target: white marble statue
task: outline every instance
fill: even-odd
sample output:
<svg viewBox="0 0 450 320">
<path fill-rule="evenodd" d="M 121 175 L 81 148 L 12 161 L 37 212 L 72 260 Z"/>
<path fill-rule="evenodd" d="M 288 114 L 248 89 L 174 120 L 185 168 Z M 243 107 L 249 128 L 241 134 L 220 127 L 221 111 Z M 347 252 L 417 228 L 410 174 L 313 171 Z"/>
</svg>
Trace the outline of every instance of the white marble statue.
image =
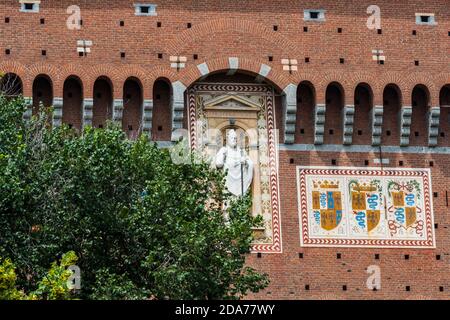
<svg viewBox="0 0 450 320">
<path fill-rule="evenodd" d="M 253 162 L 243 149 L 237 145 L 237 134 L 235 130 L 228 130 L 227 137 L 226 146 L 220 149 L 216 156 L 215 162 L 216 168 L 223 169 L 226 171 L 226 186 L 229 192 L 236 196 L 240 196 L 245 195 L 251 184 L 253 177 L 253 168 L 254 166 Z"/>
</svg>

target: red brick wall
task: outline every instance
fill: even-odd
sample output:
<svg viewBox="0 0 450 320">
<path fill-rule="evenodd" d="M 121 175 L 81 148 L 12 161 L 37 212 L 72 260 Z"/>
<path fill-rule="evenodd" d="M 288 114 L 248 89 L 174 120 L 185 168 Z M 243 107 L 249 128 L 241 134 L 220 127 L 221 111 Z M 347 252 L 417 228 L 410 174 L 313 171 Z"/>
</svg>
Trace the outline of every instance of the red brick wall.
<svg viewBox="0 0 450 320">
<path fill-rule="evenodd" d="M 248 82 L 253 80 L 264 63 L 272 69 L 265 80 L 276 87 L 276 116 L 282 142 L 284 114 L 280 94 L 288 84 L 311 83 L 310 91 L 303 85 L 298 88 L 296 143 L 311 144 L 314 139 L 314 104 L 325 104 L 327 88 L 330 83 L 336 83 L 343 93 L 340 100 L 335 90 L 329 94 L 331 101 L 327 108 L 325 132 L 325 143 L 342 145 L 342 107 L 355 104 L 354 144 L 371 144 L 370 111 L 373 105 L 384 105 L 382 145 L 399 146 L 399 113 L 401 106 L 412 106 L 414 99 L 411 145 L 427 146 L 427 108 L 450 104 L 450 4 L 448 0 L 377 1 L 381 11 L 382 33 L 366 28 L 367 7 L 374 2 L 366 0 L 270 1 L 211 0 L 205 1 L 156 0 L 158 16 L 154 17 L 135 17 L 132 0 L 91 1 L 43 0 L 39 13 L 20 13 L 17 0 L 2 0 L 0 7 L 0 72 L 14 72 L 21 77 L 25 97 L 34 96 L 33 83 L 38 74 L 49 76 L 53 90 L 46 90 L 45 96 L 64 97 L 63 122 L 81 128 L 81 106 L 83 98 L 94 98 L 94 127 L 112 118 L 112 99 L 125 99 L 130 91 L 133 98 L 125 104 L 122 126 L 126 131 L 131 124 L 134 131 L 140 122 L 142 99 L 153 99 L 153 140 L 170 141 L 172 116 L 170 83 L 180 81 L 187 87 L 202 77 L 196 65 L 206 62 L 210 72 L 228 71 L 228 57 L 238 57 L 241 72 L 233 76 L 210 76 L 210 81 Z M 433 186 L 439 197 L 433 199 L 436 225 L 436 250 L 300 248 L 295 165 L 330 165 L 333 158 L 341 166 L 364 166 L 367 159 L 372 166 L 376 154 L 280 151 L 280 175 L 283 254 L 265 254 L 259 259 L 252 253 L 248 263 L 270 274 L 272 282 L 268 289 L 249 298 L 385 298 L 404 299 L 414 297 L 450 298 L 449 266 L 450 260 L 450 215 L 445 196 L 450 180 L 448 171 L 450 158 L 447 154 L 384 154 L 390 161 L 389 166 L 398 166 L 401 159 L 406 167 L 429 167 L 432 160 Z M 365 289 L 365 268 L 372 264 L 381 265 L 382 289 L 376 293 Z M 450 108 L 441 108 L 439 146 L 450 146 Z M 79 3 L 83 22 L 82 30 L 70 30 L 66 27 L 67 7 Z M 303 22 L 303 9 L 326 9 L 326 22 Z M 437 27 L 415 25 L 415 12 L 427 12 L 436 14 Z M 77 40 L 93 40 L 90 54 L 81 58 L 77 52 Z M 179 70 L 170 67 L 169 56 L 187 56 L 186 67 Z M 289 72 L 282 69 L 281 59 L 298 59 L 298 71 Z M 371 56 L 374 49 L 383 50 L 387 60 L 384 65 L 377 64 Z M 419 97 L 412 89 L 421 84 L 430 97 Z M 131 77 L 139 81 L 141 91 L 124 83 Z M 66 81 L 69 77 L 78 77 L 80 82 Z M 357 86 L 366 82 L 367 92 Z M 411 286 L 411 292 L 404 291 L 407 285 Z M 126 57 L 121 59 L 120 52 L 126 52 Z M 336 259 L 337 252 L 342 254 L 342 259 Z M 40 18 L 45 18 L 45 24 L 40 24 Z M 375 254 L 381 255 L 379 260 L 374 259 Z M 409 260 L 404 259 L 405 254 L 411 255 Z"/>
</svg>

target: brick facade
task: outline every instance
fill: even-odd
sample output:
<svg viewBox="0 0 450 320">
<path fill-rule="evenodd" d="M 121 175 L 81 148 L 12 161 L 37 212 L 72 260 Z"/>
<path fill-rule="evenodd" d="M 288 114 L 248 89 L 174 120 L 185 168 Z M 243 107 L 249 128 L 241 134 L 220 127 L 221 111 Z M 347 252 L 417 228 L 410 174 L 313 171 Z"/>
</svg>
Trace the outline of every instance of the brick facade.
<svg viewBox="0 0 450 320">
<path fill-rule="evenodd" d="M 283 254 L 250 254 L 247 263 L 269 274 L 272 280 L 269 288 L 248 298 L 305 299 L 368 299 L 450 298 L 450 174 L 450 0 L 396 2 L 381 0 L 375 3 L 381 8 L 381 31 L 369 29 L 366 25 L 370 1 L 343 0 L 293 1 L 217 1 L 152 1 L 157 7 L 157 16 L 136 16 L 132 0 L 93 1 L 42 0 L 38 13 L 20 12 L 18 0 L 2 0 L 0 6 L 0 72 L 20 76 L 22 95 L 32 98 L 34 109 L 42 102 L 45 106 L 62 100 L 62 122 L 79 129 L 86 123 L 99 127 L 108 119 L 118 120 L 131 138 L 140 130 L 149 130 L 154 141 L 171 141 L 173 129 L 180 123 L 186 127 L 186 113 L 177 113 L 177 106 L 183 103 L 183 90 L 198 81 L 243 83 L 263 80 L 275 88 L 277 125 L 280 132 L 280 183 Z M 434 193 L 434 209 L 436 249 L 302 248 L 300 242 L 296 174 L 296 166 L 378 166 L 373 160 L 381 158 L 376 137 L 380 139 L 382 158 L 389 159 L 389 167 L 415 168 L 431 168 Z M 382 274 L 382 290 L 372 292 L 366 288 L 366 267 L 379 264 Z M 80 30 L 69 30 L 66 25 L 70 5 L 80 6 L 82 23 Z M 304 9 L 325 9 L 325 22 L 303 21 Z M 416 24 L 415 13 L 434 13 L 437 25 L 429 26 Z M 81 57 L 77 51 L 79 40 L 93 41 L 89 52 Z M 288 71 L 283 69 L 282 59 L 296 59 L 298 70 Z M 373 50 L 382 50 L 386 60 L 383 65 L 373 59 Z M 373 116 L 375 106 L 381 110 L 379 134 Z M 294 101 L 288 101 L 286 93 L 289 87 L 295 88 Z M 318 117 L 324 111 L 324 124 Z"/>
</svg>

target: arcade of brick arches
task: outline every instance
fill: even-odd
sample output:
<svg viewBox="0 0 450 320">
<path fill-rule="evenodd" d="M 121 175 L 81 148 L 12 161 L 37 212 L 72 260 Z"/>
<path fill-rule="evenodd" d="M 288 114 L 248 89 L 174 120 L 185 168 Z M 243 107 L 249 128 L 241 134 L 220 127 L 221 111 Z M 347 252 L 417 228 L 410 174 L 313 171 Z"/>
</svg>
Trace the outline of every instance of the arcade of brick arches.
<svg viewBox="0 0 450 320">
<path fill-rule="evenodd" d="M 0 57 L 1 89 L 12 95 L 23 95 L 30 107 L 24 117 L 30 117 L 43 106 L 53 106 L 52 126 L 65 124 L 78 130 L 88 125 L 101 129 L 109 119 L 119 124 L 130 139 L 143 132 L 162 147 L 169 147 L 179 139 L 179 129 L 188 129 L 191 148 L 214 153 L 215 143 L 206 130 L 227 128 L 258 129 L 257 140 L 248 142 L 247 149 L 256 166 L 252 190 L 254 197 L 253 213 L 264 215 L 264 226 L 255 231 L 255 243 L 246 263 L 270 275 L 271 283 L 268 288 L 247 298 L 278 299 L 448 299 L 450 295 L 450 177 L 448 171 L 450 164 L 450 5 L 447 0 L 414 2 L 413 8 L 383 0 L 379 5 L 384 15 L 381 29 L 369 30 L 366 25 L 368 1 L 355 1 L 350 9 L 335 4 L 348 1 L 311 1 L 306 7 L 273 1 L 263 8 L 252 0 L 245 9 L 238 1 L 211 1 L 211 13 L 184 1 L 156 1 L 155 15 L 137 15 L 132 1 L 114 1 L 116 6 L 99 11 L 92 0 L 90 5 L 80 5 L 83 21 L 81 30 L 57 31 L 65 27 L 66 8 L 55 1 L 42 1 L 35 13 L 22 12 L 17 1 L 9 0 L 0 10 L 4 25 L 0 32 L 0 47 L 7 49 Z M 370 290 L 366 284 L 369 266 L 380 266 L 381 290 Z M 22 29 L 23 25 L 36 29 L 37 43 Z M 435 24 L 423 25 L 422 12 L 429 12 Z M 317 8 L 319 21 L 305 14 Z M 265 20 L 259 17 L 267 11 L 274 14 Z M 104 41 L 112 32 L 117 32 L 113 41 Z M 22 35 L 13 41 L 12 29 Z M 293 13 L 289 19 L 283 19 L 285 12 Z M 144 33 L 143 28 L 152 29 L 152 34 Z M 56 41 L 46 40 L 50 32 Z M 361 34 L 368 40 L 361 44 Z"/>
</svg>

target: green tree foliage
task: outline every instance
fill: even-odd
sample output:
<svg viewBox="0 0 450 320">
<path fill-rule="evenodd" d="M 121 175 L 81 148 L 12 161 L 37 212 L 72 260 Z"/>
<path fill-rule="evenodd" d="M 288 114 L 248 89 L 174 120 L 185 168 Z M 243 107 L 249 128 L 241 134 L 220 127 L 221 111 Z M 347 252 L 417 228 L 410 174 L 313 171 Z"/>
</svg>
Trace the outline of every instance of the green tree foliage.
<svg viewBox="0 0 450 320">
<path fill-rule="evenodd" d="M 160 149 L 143 136 L 136 141 L 129 141 L 119 127 L 110 124 L 104 129 L 85 128 L 81 134 L 67 127 L 49 129 L 45 112 L 27 122 L 23 121 L 24 103 L 22 99 L 10 100 L 0 96 L 0 256 L 12 259 L 17 267 L 19 286 L 31 291 L 42 287 L 35 279 L 41 279 L 51 261 L 69 251 L 74 251 L 79 258 L 77 265 L 81 268 L 82 286 L 79 297 L 98 299 L 145 299 L 149 297 L 177 299 L 235 299 L 268 286 L 268 277 L 245 265 L 245 255 L 249 252 L 252 239 L 251 227 L 261 222 L 261 217 L 254 218 L 249 214 L 251 203 L 250 198 L 234 199 L 225 191 L 223 174 L 202 160 L 184 164 L 174 163 L 168 151 Z M 229 222 L 224 221 L 223 204 L 228 208 Z M 51 296 L 60 297 L 58 292 L 45 291 Z"/>
<path fill-rule="evenodd" d="M 67 268 L 77 262 L 76 254 L 72 251 L 63 255 L 59 265 L 57 262 L 53 262 L 51 268 L 41 281 L 38 284 L 37 290 L 28 294 L 17 289 L 16 284 L 17 276 L 15 270 L 16 268 L 9 258 L 4 260 L 0 259 L 0 300 L 68 300 L 72 298 L 72 290 L 68 285 L 68 281 L 72 274 Z"/>
</svg>

